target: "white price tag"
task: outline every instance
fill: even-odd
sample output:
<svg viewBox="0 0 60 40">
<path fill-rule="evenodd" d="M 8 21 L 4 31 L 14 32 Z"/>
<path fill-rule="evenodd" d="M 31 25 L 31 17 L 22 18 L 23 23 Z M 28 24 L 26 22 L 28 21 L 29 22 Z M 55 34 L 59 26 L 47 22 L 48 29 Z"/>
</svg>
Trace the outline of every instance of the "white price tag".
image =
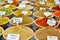
<svg viewBox="0 0 60 40">
<path fill-rule="evenodd" d="M 50 12 L 44 12 L 45 17 L 46 16 L 49 16 L 53 14 Z"/>
<path fill-rule="evenodd" d="M 60 5 L 60 1 L 58 0 L 54 0 L 56 4 Z"/>
<path fill-rule="evenodd" d="M 13 22 L 16 23 L 22 23 L 22 19 L 24 18 L 13 18 Z"/>
<path fill-rule="evenodd" d="M 24 4 L 19 4 L 18 8 L 25 8 L 26 5 Z"/>
<path fill-rule="evenodd" d="M 21 12 L 25 15 L 29 13 L 27 11 L 23 11 Z"/>
<path fill-rule="evenodd" d="M 29 3 L 29 1 L 22 1 L 23 4 Z"/>
<path fill-rule="evenodd" d="M 11 5 L 5 5 L 5 8 L 7 8 Z"/>
<path fill-rule="evenodd" d="M 0 15 L 3 16 L 1 15 L 5 15 L 6 12 L 2 11 L 0 11 Z"/>
<path fill-rule="evenodd" d="M 8 0 L 8 3 L 13 3 L 13 0 Z"/>
<path fill-rule="evenodd" d="M 55 26 L 56 24 L 56 22 L 53 18 L 52 20 L 48 19 L 47 21 L 47 25 L 48 24 L 52 26 Z"/>
<path fill-rule="evenodd" d="M 44 5 L 46 3 L 43 1 L 38 2 L 42 5 Z"/>
<path fill-rule="evenodd" d="M 58 40 L 58 37 L 56 36 L 47 36 L 47 40 Z"/>
<path fill-rule="evenodd" d="M 8 40 L 19 40 L 20 36 L 19 34 L 8 34 L 7 39 Z"/>
<path fill-rule="evenodd" d="M 40 10 L 46 10 L 46 8 L 40 7 Z"/>
</svg>

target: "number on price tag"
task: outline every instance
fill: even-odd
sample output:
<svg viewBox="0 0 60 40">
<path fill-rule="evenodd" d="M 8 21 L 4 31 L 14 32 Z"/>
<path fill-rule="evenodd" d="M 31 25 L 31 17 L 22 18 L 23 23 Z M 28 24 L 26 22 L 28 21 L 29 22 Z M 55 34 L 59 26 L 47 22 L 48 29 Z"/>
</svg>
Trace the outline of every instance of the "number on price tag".
<svg viewBox="0 0 60 40">
<path fill-rule="evenodd" d="M 52 20 L 48 19 L 47 21 L 47 25 L 48 24 L 52 26 L 55 26 L 56 24 L 56 22 L 53 18 Z"/>
<path fill-rule="evenodd" d="M 8 40 L 19 40 L 20 36 L 19 34 L 8 34 L 7 39 Z"/>
<path fill-rule="evenodd" d="M 2 11 L 0 11 L 0 15 L 3 16 L 1 15 L 5 15 L 6 12 Z"/>
<path fill-rule="evenodd" d="M 29 13 L 27 11 L 23 11 L 21 12 L 25 15 Z"/>
<path fill-rule="evenodd" d="M 19 4 L 18 8 L 25 8 L 26 5 L 24 4 Z"/>
<path fill-rule="evenodd" d="M 13 22 L 16 23 L 22 23 L 22 18 L 13 18 Z"/>
<path fill-rule="evenodd" d="M 53 14 L 50 12 L 44 12 L 45 17 L 46 16 L 49 16 Z"/>
<path fill-rule="evenodd" d="M 47 40 L 58 40 L 58 37 L 56 36 L 47 36 Z"/>
<path fill-rule="evenodd" d="M 8 3 L 13 3 L 13 0 L 8 0 Z"/>
</svg>

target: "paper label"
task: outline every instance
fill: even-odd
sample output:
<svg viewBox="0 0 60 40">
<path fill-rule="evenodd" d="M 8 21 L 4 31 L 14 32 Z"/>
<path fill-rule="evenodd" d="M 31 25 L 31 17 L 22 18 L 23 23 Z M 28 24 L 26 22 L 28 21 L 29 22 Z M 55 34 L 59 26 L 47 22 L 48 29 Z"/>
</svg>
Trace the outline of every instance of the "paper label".
<svg viewBox="0 0 60 40">
<path fill-rule="evenodd" d="M 17 7 L 24 8 L 25 8 L 26 5 L 24 4 L 19 4 L 19 6 Z"/>
<path fill-rule="evenodd" d="M 0 15 L 5 15 L 6 12 L 2 11 L 0 11 Z"/>
<path fill-rule="evenodd" d="M 45 17 L 46 16 L 49 16 L 53 14 L 50 12 L 44 12 Z"/>
<path fill-rule="evenodd" d="M 56 4 L 60 5 L 60 0 L 54 0 Z"/>
<path fill-rule="evenodd" d="M 20 36 L 19 34 L 8 34 L 7 39 L 8 40 L 19 40 Z"/>
<path fill-rule="evenodd" d="M 5 8 L 7 8 L 11 5 L 5 5 Z"/>
<path fill-rule="evenodd" d="M 48 19 L 47 21 L 47 25 L 48 24 L 52 26 L 55 26 L 56 24 L 56 22 L 53 18 L 52 20 Z"/>
<path fill-rule="evenodd" d="M 40 10 L 46 10 L 46 8 L 40 7 Z"/>
<path fill-rule="evenodd" d="M 23 11 L 21 12 L 25 15 L 29 13 L 27 11 Z"/>
<path fill-rule="evenodd" d="M 47 36 L 47 40 L 58 40 L 58 37 L 56 36 Z"/>
<path fill-rule="evenodd" d="M 13 18 L 13 23 L 22 23 L 22 19 L 24 18 Z"/>
<path fill-rule="evenodd" d="M 46 3 L 43 1 L 38 2 L 43 5 Z"/>
<path fill-rule="evenodd" d="M 13 0 L 8 0 L 8 3 L 13 3 Z"/>
<path fill-rule="evenodd" d="M 28 3 L 28 1 L 22 1 L 23 5 L 24 4 Z"/>
</svg>

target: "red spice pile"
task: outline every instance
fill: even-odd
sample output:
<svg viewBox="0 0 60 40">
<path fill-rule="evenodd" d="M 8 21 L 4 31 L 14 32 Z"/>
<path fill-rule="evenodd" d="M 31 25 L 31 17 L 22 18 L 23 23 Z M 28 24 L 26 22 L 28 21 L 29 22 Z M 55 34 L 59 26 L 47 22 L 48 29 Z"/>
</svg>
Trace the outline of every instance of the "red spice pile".
<svg viewBox="0 0 60 40">
<path fill-rule="evenodd" d="M 36 20 L 36 24 L 41 25 L 39 26 L 47 27 L 48 26 L 47 21 L 49 18 L 48 18 L 44 17 L 46 18 Z"/>
</svg>

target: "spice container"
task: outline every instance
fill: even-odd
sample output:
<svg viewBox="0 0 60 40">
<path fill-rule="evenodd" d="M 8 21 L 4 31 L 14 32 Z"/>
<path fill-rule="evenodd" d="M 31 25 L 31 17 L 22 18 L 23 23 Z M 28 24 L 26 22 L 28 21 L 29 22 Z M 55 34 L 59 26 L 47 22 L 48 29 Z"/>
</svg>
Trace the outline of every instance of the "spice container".
<svg viewBox="0 0 60 40">
<path fill-rule="evenodd" d="M 53 15 L 52 15 L 52 12 L 46 11 L 46 10 L 41 10 L 33 13 L 34 16 L 38 18 L 40 17 L 52 17 Z M 45 15 L 46 13 L 47 15 Z M 48 16 L 47 16 L 48 15 Z"/>
<path fill-rule="evenodd" d="M 4 31 L 3 36 L 6 40 L 9 33 L 10 34 L 19 34 L 19 40 L 28 40 L 32 38 L 33 34 L 33 33 L 32 29 L 29 28 L 25 26 L 21 25 L 19 26 L 13 26 L 9 28 L 8 28 Z M 17 31 L 17 32 L 16 33 L 16 31 Z"/>
<path fill-rule="evenodd" d="M 24 15 L 29 16 L 32 14 L 32 11 L 26 10 L 27 11 L 20 9 L 18 10 L 16 10 L 13 14 L 16 16 Z"/>
<path fill-rule="evenodd" d="M 0 26 L 3 26 L 1 27 L 6 28 L 7 22 L 8 24 L 9 18 L 7 17 L 4 17 L 0 18 Z"/>
<path fill-rule="evenodd" d="M 52 19 L 51 19 L 47 17 L 42 17 L 44 18 L 39 18 L 35 20 L 35 24 L 39 27 L 44 28 L 48 26 L 51 26 L 55 28 L 59 26 L 57 25 L 59 25 L 57 21 L 55 21 Z M 52 23 L 48 23 L 51 22 L 52 22 L 52 20 L 54 21 L 53 24 L 54 25 L 51 25 Z M 48 22 L 49 19 L 50 21 Z"/>
<path fill-rule="evenodd" d="M 0 37 L 3 33 L 4 29 L 1 27 L 0 28 Z"/>
<path fill-rule="evenodd" d="M 55 38 L 59 40 L 60 40 L 60 35 L 59 37 L 60 33 L 58 31 L 50 26 L 50 27 L 39 29 L 36 31 L 34 36 L 36 39 L 37 40 L 46 40 L 50 38 L 50 39 L 54 39 L 55 40 Z"/>
<path fill-rule="evenodd" d="M 54 15 L 59 22 L 60 18 L 60 11 L 56 11 L 55 13 L 54 11 Z"/>
<path fill-rule="evenodd" d="M 26 25 L 27 26 L 32 24 L 34 20 L 30 17 L 15 17 L 18 18 L 22 18 L 22 22 L 18 24 L 21 25 Z M 14 18 L 14 17 L 11 19 L 10 19 L 9 23 L 13 25 L 15 25 L 17 24 L 13 22 Z M 28 22 L 28 20 L 29 20 L 29 21 Z"/>
</svg>

